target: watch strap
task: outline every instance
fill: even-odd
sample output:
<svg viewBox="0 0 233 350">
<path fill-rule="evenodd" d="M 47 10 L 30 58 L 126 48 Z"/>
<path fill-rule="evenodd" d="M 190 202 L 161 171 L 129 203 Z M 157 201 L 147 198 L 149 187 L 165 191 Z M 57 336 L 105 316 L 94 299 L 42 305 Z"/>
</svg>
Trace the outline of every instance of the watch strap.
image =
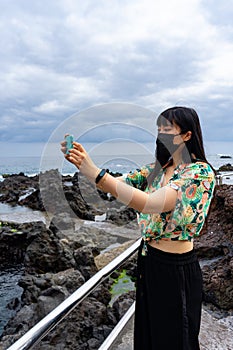
<svg viewBox="0 0 233 350">
<path fill-rule="evenodd" d="M 97 176 L 95 180 L 95 183 L 98 184 L 100 180 L 104 177 L 105 174 L 109 172 L 109 170 L 107 169 L 102 169 Z"/>
</svg>

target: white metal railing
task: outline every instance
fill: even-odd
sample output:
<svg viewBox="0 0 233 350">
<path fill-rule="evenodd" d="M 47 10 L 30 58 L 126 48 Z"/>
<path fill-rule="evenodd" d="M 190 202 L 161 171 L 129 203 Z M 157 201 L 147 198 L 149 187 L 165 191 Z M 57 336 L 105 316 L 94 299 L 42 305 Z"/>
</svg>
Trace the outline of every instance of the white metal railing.
<svg viewBox="0 0 233 350">
<path fill-rule="evenodd" d="M 218 185 L 222 185 L 223 183 L 223 178 L 226 177 L 224 178 L 231 177 L 233 176 L 233 173 L 226 173 L 224 174 L 218 175 L 216 176 L 217 182 Z"/>
<path fill-rule="evenodd" d="M 37 344 L 59 323 L 77 306 L 102 282 L 131 256 L 136 252 L 139 247 L 141 240 L 141 238 L 136 241 L 136 242 L 117 257 L 111 262 L 99 271 L 65 300 L 40 321 L 24 335 L 12 345 L 6 350 L 25 350 L 30 349 Z M 115 333 L 116 337 L 118 334 L 116 331 Z M 122 327 L 123 320 L 120 325 Z M 128 313 L 126 317 L 130 316 Z M 106 347 L 103 349 L 107 349 Z M 132 313 L 132 307 L 131 310 Z"/>
</svg>

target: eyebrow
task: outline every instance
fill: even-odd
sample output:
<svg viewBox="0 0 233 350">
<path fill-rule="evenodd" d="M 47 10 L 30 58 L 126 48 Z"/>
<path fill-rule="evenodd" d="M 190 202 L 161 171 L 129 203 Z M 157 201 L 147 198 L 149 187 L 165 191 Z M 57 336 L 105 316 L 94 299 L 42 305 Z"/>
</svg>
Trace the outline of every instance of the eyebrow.
<svg viewBox="0 0 233 350">
<path fill-rule="evenodd" d="M 172 128 L 174 126 L 172 125 L 162 125 L 164 128 Z M 160 124 L 159 126 L 157 126 L 158 129 L 162 127 L 161 126 Z"/>
</svg>

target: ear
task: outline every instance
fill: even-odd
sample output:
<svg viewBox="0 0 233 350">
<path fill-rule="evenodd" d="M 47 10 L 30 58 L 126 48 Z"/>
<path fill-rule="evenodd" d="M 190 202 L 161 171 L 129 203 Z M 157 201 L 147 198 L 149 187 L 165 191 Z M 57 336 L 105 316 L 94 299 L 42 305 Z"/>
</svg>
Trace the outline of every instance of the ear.
<svg viewBox="0 0 233 350">
<path fill-rule="evenodd" d="M 191 139 L 192 133 L 191 131 L 188 131 L 184 136 L 183 140 L 185 141 L 189 141 Z"/>
</svg>

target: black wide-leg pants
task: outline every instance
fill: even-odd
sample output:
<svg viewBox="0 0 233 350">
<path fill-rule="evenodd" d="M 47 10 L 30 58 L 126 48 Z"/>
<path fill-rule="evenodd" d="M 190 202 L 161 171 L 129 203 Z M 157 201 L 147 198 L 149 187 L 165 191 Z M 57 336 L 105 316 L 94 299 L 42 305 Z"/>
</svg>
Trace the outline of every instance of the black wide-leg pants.
<svg viewBox="0 0 233 350">
<path fill-rule="evenodd" d="M 200 327 L 202 295 L 202 275 L 198 260 L 194 251 L 182 254 L 167 253 L 157 249 L 148 245 L 148 251 L 146 256 L 141 255 L 142 244 L 138 256 L 138 271 L 136 295 L 135 329 L 134 330 L 134 350 L 200 350 L 199 345 L 198 336 Z"/>
</svg>

